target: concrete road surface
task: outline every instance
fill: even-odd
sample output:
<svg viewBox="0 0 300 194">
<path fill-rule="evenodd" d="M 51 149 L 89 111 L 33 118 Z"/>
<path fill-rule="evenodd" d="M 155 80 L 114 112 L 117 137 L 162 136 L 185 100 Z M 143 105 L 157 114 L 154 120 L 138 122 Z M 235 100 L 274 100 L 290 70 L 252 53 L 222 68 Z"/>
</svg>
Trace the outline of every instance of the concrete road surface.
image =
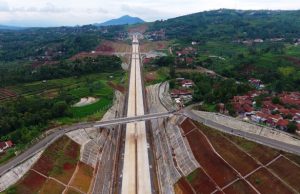
<svg viewBox="0 0 300 194">
<path fill-rule="evenodd" d="M 147 146 L 146 130 L 145 121 L 139 121 L 139 122 L 127 124 L 126 129 L 125 149 L 124 154 L 124 160 L 122 178 L 123 176 L 122 183 L 121 194 L 151 194 L 151 186 L 148 151 Z M 143 91 L 140 60 L 138 40 L 136 36 L 133 36 L 131 65 L 130 69 L 129 90 L 128 96 L 127 117 L 139 116 L 143 116 L 145 112 L 144 110 Z"/>
<path fill-rule="evenodd" d="M 184 115 L 192 119 L 193 120 L 200 122 L 206 125 L 224 132 L 227 133 L 242 137 L 256 142 L 277 149 L 292 153 L 298 155 L 300 155 L 300 147 L 283 142 L 279 141 L 255 134 L 250 133 L 225 126 L 210 120 L 203 118 L 198 115 L 194 114 L 191 110 L 184 110 Z"/>
</svg>

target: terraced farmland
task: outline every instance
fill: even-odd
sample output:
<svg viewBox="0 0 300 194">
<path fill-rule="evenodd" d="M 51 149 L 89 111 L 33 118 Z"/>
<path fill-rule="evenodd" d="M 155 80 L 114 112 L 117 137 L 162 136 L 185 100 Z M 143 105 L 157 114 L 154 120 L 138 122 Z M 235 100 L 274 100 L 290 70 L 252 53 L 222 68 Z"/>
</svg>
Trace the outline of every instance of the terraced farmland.
<svg viewBox="0 0 300 194">
<path fill-rule="evenodd" d="M 34 193 L 53 194 L 61 193 L 65 190 L 68 193 L 86 193 L 89 189 L 89 188 L 93 174 L 93 168 L 84 164 L 79 162 L 79 154 L 80 146 L 65 135 L 47 148 L 40 158 L 29 171 L 18 183 L 11 187 L 8 191 L 12 190 L 16 193 L 26 194 L 30 193 Z"/>
<path fill-rule="evenodd" d="M 190 184 L 183 184 L 182 180 L 175 185 L 176 194 L 189 194 L 187 187 L 194 193 L 245 193 L 300 193 L 299 183 L 300 179 L 299 173 L 300 171 L 299 161 L 300 157 L 286 153 L 231 135 L 225 134 L 203 125 L 187 119 L 181 123 L 182 135 L 186 137 L 197 160 L 201 167 L 185 178 Z"/>
</svg>

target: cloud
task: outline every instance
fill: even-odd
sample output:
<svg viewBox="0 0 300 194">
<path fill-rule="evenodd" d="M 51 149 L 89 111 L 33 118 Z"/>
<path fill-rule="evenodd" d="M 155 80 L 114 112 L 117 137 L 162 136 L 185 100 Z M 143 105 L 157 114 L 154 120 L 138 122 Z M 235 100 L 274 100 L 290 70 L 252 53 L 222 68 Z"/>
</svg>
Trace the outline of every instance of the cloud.
<svg viewBox="0 0 300 194">
<path fill-rule="evenodd" d="M 45 26 L 52 25 L 81 25 L 104 21 L 110 19 L 119 17 L 126 14 L 139 17 L 147 21 L 153 21 L 161 19 L 165 19 L 187 14 L 193 13 L 205 10 L 209 10 L 222 8 L 243 9 L 300 9 L 300 0 L 128 0 L 124 1 L 118 0 L 90 0 L 86 1 L 80 0 L 28 0 L 24 1 L 16 0 L 0 0 L 0 24 L 30 25 L 28 24 L 34 25 Z"/>
<path fill-rule="evenodd" d="M 55 6 L 55 5 L 49 2 L 48 2 L 41 8 L 37 10 L 40 12 L 46 12 L 55 13 L 64 12 L 68 11 L 68 9 Z"/>
<path fill-rule="evenodd" d="M 121 7 L 121 11 L 125 14 L 129 14 L 129 15 L 141 17 L 151 21 L 157 19 L 157 16 L 164 17 L 166 17 L 171 14 L 170 13 L 162 11 L 157 10 L 152 8 L 150 8 L 147 6 L 131 6 L 124 4 L 122 4 Z"/>
<path fill-rule="evenodd" d="M 5 1 L 0 0 L 0 12 L 5 12 L 10 10 L 8 3 Z"/>
</svg>

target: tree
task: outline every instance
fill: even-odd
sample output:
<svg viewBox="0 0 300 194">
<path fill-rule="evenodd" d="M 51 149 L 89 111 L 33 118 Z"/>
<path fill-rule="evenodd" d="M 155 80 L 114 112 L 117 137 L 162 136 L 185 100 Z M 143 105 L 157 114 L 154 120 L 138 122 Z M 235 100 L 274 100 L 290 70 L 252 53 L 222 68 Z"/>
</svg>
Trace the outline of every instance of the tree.
<svg viewBox="0 0 300 194">
<path fill-rule="evenodd" d="M 225 108 L 228 110 L 229 114 L 229 115 L 234 116 L 236 116 L 236 113 L 231 103 L 227 103 L 226 105 L 225 103 Z"/>
<path fill-rule="evenodd" d="M 170 65 L 169 68 L 170 68 L 169 73 L 170 78 L 173 79 L 174 79 L 176 75 L 175 68 L 173 65 Z"/>
<path fill-rule="evenodd" d="M 175 87 L 175 80 L 174 79 L 169 81 L 169 85 L 170 89 L 174 89 Z"/>
<path fill-rule="evenodd" d="M 290 133 L 295 133 L 297 129 L 297 126 L 295 122 L 289 122 L 288 126 L 287 127 L 287 131 Z"/>
<path fill-rule="evenodd" d="M 272 98 L 272 103 L 275 104 L 280 104 L 281 102 L 280 98 L 276 96 L 277 97 Z"/>
<path fill-rule="evenodd" d="M 68 106 L 66 102 L 64 101 L 58 101 L 60 102 L 56 102 L 53 107 L 52 109 L 52 113 L 54 117 L 61 117 L 66 115 L 68 108 Z"/>
</svg>

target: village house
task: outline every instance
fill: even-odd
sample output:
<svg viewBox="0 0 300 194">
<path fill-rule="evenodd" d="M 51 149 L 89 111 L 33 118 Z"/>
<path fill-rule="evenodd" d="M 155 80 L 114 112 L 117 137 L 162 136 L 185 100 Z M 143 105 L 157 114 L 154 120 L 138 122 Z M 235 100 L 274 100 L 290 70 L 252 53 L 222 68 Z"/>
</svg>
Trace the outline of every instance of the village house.
<svg viewBox="0 0 300 194">
<path fill-rule="evenodd" d="M 248 81 L 251 85 L 257 89 L 261 89 L 265 87 L 261 80 L 253 78 L 250 78 Z"/>
<path fill-rule="evenodd" d="M 178 98 L 186 96 L 191 97 L 192 97 L 192 92 L 188 90 L 184 90 L 174 89 L 171 91 L 171 97 L 174 98 Z"/>
<path fill-rule="evenodd" d="M 246 95 L 244 96 L 234 96 L 232 102 L 233 107 L 236 113 L 237 114 L 239 115 L 244 114 L 246 116 L 250 115 L 254 111 L 253 106 L 253 102 L 252 102 L 250 97 Z"/>
<path fill-rule="evenodd" d="M 190 88 L 194 86 L 194 82 L 191 80 L 182 80 L 181 82 L 181 86 L 185 88 Z"/>
<path fill-rule="evenodd" d="M 234 96 L 231 103 L 237 115 L 243 115 L 246 119 L 250 119 L 252 122 L 265 124 L 271 127 L 276 127 L 277 129 L 286 131 L 290 122 L 295 121 L 299 130 L 300 124 L 300 106 L 298 106 L 298 101 L 300 101 L 300 92 L 285 92 L 276 96 L 280 97 L 281 103 L 279 104 L 273 104 L 272 100 L 274 96 L 268 96 L 264 97 L 260 111 L 255 111 L 254 108 L 255 102 L 254 98 L 259 95 L 267 93 L 267 92 L 263 90 L 257 91 L 252 91 L 242 96 Z M 251 80 L 255 83 L 259 84 L 259 81 L 255 80 Z M 290 104 L 294 105 L 293 108 L 288 108 Z M 300 134 L 300 131 L 299 132 L 296 132 Z"/>
<path fill-rule="evenodd" d="M 0 142 L 0 153 L 3 152 L 9 148 L 11 148 L 13 145 L 12 141 L 8 140 L 10 141 Z"/>
<path fill-rule="evenodd" d="M 283 119 L 279 120 L 276 124 L 276 128 L 277 128 L 281 130 L 286 131 L 288 128 L 289 120 Z"/>
<path fill-rule="evenodd" d="M 266 114 L 261 112 L 257 112 L 253 115 L 251 115 L 251 119 L 253 122 L 260 123 L 264 123 L 266 122 L 268 118 L 268 114 Z"/>
<path fill-rule="evenodd" d="M 293 92 L 289 93 L 284 93 L 280 95 L 279 96 L 282 103 L 292 105 L 299 106 L 300 108 L 300 93 L 298 92 Z"/>
</svg>

